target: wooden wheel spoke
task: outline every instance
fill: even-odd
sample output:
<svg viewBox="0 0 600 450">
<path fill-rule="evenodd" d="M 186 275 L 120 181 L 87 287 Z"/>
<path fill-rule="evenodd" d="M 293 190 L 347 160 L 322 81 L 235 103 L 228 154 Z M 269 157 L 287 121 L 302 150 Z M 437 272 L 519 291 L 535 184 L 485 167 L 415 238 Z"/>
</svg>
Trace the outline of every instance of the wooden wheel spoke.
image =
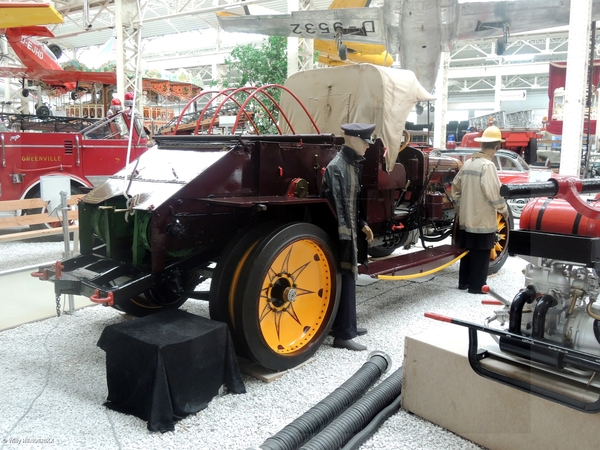
<svg viewBox="0 0 600 450">
<path fill-rule="evenodd" d="M 279 272 L 284 273 L 289 273 L 289 262 L 290 260 L 293 247 L 293 246 L 294 245 L 290 246 L 289 250 L 284 259 L 282 263 L 281 271 Z"/>
<path fill-rule="evenodd" d="M 274 323 L 278 340 L 280 340 L 281 336 L 281 319 L 282 313 L 280 312 L 274 312 Z"/>
<path fill-rule="evenodd" d="M 290 277 L 295 281 L 300 275 L 309 265 L 311 262 L 309 261 L 295 270 L 294 272 L 290 274 Z"/>
<path fill-rule="evenodd" d="M 272 283 L 274 279 L 276 279 L 278 275 L 271 266 L 268 271 L 268 272 L 267 276 L 271 282 Z"/>
<path fill-rule="evenodd" d="M 259 318 L 259 322 L 262 322 L 268 315 L 272 310 L 270 307 L 269 303 L 267 302 L 265 306 L 261 312 Z"/>
<path fill-rule="evenodd" d="M 309 290 L 298 287 L 295 287 L 296 291 L 296 295 L 297 297 L 303 295 L 313 294 L 316 292 Z"/>
<path fill-rule="evenodd" d="M 290 304 L 289 308 L 286 309 L 286 313 L 291 317 L 300 325 L 302 325 L 302 324 L 296 313 L 294 309 L 294 305 L 292 304 Z"/>
</svg>

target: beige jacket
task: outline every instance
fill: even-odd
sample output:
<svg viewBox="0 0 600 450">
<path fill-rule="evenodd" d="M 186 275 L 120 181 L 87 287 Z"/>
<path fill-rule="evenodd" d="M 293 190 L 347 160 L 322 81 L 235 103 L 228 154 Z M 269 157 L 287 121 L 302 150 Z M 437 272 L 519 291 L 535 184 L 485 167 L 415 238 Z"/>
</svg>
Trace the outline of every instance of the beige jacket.
<svg viewBox="0 0 600 450">
<path fill-rule="evenodd" d="M 477 234 L 492 233 L 497 231 L 497 213 L 507 216 L 508 212 L 506 201 L 499 195 L 501 186 L 495 166 L 491 159 L 485 154 L 480 152 L 473 155 L 471 159 L 467 160 L 453 181 L 452 190 L 452 195 L 459 213 L 460 228 L 468 232 Z"/>
</svg>

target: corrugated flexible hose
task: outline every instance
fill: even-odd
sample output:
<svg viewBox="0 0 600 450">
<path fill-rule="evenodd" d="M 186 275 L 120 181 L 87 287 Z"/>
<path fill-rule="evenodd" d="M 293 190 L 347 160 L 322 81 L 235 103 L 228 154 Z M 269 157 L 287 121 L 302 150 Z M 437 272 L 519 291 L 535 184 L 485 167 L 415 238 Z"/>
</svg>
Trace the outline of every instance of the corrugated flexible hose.
<svg viewBox="0 0 600 450">
<path fill-rule="evenodd" d="M 400 368 L 357 401 L 328 425 L 325 429 L 304 445 L 300 450 L 356 450 L 373 435 L 385 420 L 398 411 L 401 405 L 401 394 L 403 374 L 403 368 Z"/>
<path fill-rule="evenodd" d="M 369 356 L 367 362 L 351 377 L 324 399 L 264 442 L 259 448 L 265 450 L 296 450 L 326 427 L 337 417 L 364 395 L 367 391 L 391 365 L 391 360 L 388 355 L 383 352 L 374 351 Z"/>
</svg>

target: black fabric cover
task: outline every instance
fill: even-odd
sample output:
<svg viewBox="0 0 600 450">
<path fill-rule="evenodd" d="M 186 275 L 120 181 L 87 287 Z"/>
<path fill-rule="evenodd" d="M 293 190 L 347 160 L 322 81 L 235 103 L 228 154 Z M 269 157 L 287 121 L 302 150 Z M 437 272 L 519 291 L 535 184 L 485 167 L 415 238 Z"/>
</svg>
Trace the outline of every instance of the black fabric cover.
<svg viewBox="0 0 600 450">
<path fill-rule="evenodd" d="M 231 393 L 246 393 L 229 333 L 226 324 L 178 310 L 167 310 L 159 313 L 106 327 L 101 335 L 97 345 L 106 352 L 108 395 L 106 406 L 117 411 L 134 415 L 148 422 L 148 430 L 153 431 L 172 431 L 176 421 L 205 408 L 223 384 Z"/>
</svg>

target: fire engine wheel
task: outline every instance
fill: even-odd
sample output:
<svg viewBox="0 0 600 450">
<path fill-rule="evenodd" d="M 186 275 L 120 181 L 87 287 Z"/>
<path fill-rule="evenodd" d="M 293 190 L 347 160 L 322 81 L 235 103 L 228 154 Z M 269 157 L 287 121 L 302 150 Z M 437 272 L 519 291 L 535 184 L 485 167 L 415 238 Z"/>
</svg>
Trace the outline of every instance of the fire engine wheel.
<svg viewBox="0 0 600 450">
<path fill-rule="evenodd" d="M 497 214 L 497 222 L 498 230 L 495 237 L 495 244 L 490 253 L 490 263 L 488 271 L 488 274 L 493 274 L 498 272 L 504 264 L 509 255 L 508 250 L 509 236 L 510 232 L 513 228 L 513 219 L 509 207 L 509 219 L 505 220 L 500 214 Z"/>
<path fill-rule="evenodd" d="M 274 221 L 256 225 L 239 231 L 224 249 L 219 258 L 211 280 L 209 299 L 209 313 L 211 319 L 227 323 L 233 336 L 234 333 L 233 300 L 235 289 L 231 288 L 237 285 L 240 273 L 246 262 L 250 253 L 259 241 L 282 224 Z"/>
<path fill-rule="evenodd" d="M 378 258 L 385 257 L 390 255 L 399 247 L 389 247 L 379 246 L 375 246 L 373 247 L 369 247 L 368 250 L 368 254 L 373 257 Z"/>
<path fill-rule="evenodd" d="M 304 362 L 314 354 L 327 336 L 338 308 L 340 279 L 336 257 L 329 236 L 320 228 L 308 223 L 295 223 L 280 227 L 262 239 L 249 254 L 241 270 L 235 289 L 233 307 L 237 339 L 247 357 L 265 367 L 274 370 L 286 370 Z"/>
<path fill-rule="evenodd" d="M 115 304 L 114 308 L 127 314 L 137 317 L 145 316 L 163 310 L 162 306 L 158 305 L 148 298 L 146 294 L 143 294 L 135 297 Z"/>
<path fill-rule="evenodd" d="M 155 313 L 165 309 L 174 309 L 178 308 L 187 301 L 188 297 L 175 291 L 178 284 L 173 280 L 168 283 L 156 286 L 136 297 L 122 301 L 115 305 L 115 308 L 121 311 L 134 316 L 140 317 Z M 199 284 L 201 278 L 198 272 L 190 272 L 183 277 L 179 284 L 183 284 L 183 289 L 191 291 Z"/>
</svg>

